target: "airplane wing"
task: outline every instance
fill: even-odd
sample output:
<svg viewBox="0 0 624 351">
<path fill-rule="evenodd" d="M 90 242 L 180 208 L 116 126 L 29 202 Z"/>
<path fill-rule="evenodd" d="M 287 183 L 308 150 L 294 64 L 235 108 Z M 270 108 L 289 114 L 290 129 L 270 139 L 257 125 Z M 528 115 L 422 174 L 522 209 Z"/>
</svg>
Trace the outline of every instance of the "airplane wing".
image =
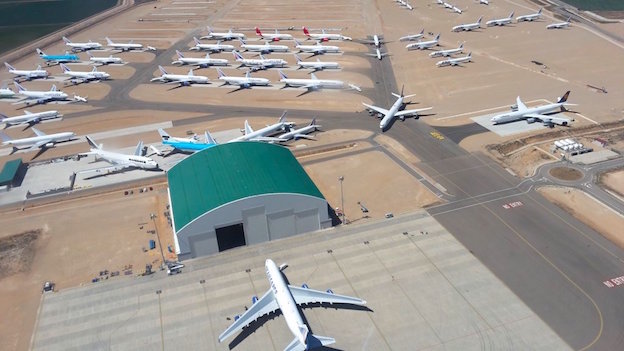
<svg viewBox="0 0 624 351">
<path fill-rule="evenodd" d="M 417 109 L 405 110 L 400 111 L 395 114 L 396 118 L 397 117 L 412 115 L 417 114 L 420 112 L 430 110 L 432 109 L 432 107 L 428 107 L 428 108 Z"/>
<path fill-rule="evenodd" d="M 51 142 L 51 140 L 43 140 L 41 141 L 40 141 L 31 145 L 29 148 L 30 149 L 34 149 L 39 148 Z"/>
<path fill-rule="evenodd" d="M 367 302 L 358 298 L 341 295 L 334 294 L 311 289 L 302 288 L 290 285 L 289 284 L 289 288 L 295 301 L 299 305 L 313 303 L 339 303 L 363 305 Z"/>
<path fill-rule="evenodd" d="M 384 115 L 384 116 L 388 114 L 389 111 L 380 107 L 374 106 L 375 105 L 370 105 L 365 103 L 361 103 L 368 108 Z"/>
<path fill-rule="evenodd" d="M 301 87 L 304 89 L 310 90 L 319 88 L 321 86 L 318 84 L 309 84 Z"/>
<path fill-rule="evenodd" d="M 552 123 L 560 125 L 566 125 L 570 123 L 571 121 L 570 119 L 562 117 L 551 116 L 539 114 L 526 114 L 522 116 L 525 119 L 532 118 L 536 120 L 538 120 L 544 123 Z"/>
<path fill-rule="evenodd" d="M 522 116 L 524 119 L 531 118 L 538 119 L 536 120 L 542 121 L 547 120 L 552 118 L 552 117 L 540 114 L 526 114 Z"/>
<path fill-rule="evenodd" d="M 259 318 L 265 315 L 276 311 L 279 307 L 270 289 L 243 314 L 222 333 L 218 337 L 219 342 L 221 342 L 244 327 L 255 321 Z"/>
</svg>

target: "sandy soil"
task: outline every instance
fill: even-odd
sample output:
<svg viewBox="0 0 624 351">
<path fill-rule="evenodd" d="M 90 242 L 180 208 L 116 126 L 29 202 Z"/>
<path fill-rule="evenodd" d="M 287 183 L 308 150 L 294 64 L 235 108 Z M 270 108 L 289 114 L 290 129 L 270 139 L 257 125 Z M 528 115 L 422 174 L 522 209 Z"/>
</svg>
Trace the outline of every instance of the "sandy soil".
<svg viewBox="0 0 624 351">
<path fill-rule="evenodd" d="M 514 154 L 504 159 L 503 165 L 509 168 L 517 175 L 521 177 L 529 177 L 534 175 L 537 168 L 544 164 L 558 160 L 557 158 L 551 157 L 549 153 L 538 149 L 534 147 L 529 147 L 522 151 Z"/>
<path fill-rule="evenodd" d="M 624 217 L 613 211 L 585 193 L 577 189 L 560 187 L 542 187 L 538 191 L 548 199 L 581 221 L 589 226 L 620 247 L 624 249 L 624 232 L 620 229 L 624 227 Z"/>
<path fill-rule="evenodd" d="M 624 170 L 620 169 L 612 172 L 602 174 L 600 177 L 600 183 L 604 186 L 609 190 L 617 194 L 621 197 L 624 197 Z"/>
</svg>

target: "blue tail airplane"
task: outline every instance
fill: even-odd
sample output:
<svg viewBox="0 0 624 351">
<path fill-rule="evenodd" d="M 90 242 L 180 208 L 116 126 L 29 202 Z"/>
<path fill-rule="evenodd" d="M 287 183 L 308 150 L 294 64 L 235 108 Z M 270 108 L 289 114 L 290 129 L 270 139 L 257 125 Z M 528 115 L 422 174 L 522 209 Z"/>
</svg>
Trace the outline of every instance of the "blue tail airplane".
<svg viewBox="0 0 624 351">
<path fill-rule="evenodd" d="M 66 53 L 63 55 L 48 55 L 38 48 L 36 50 L 39 56 L 48 64 L 55 64 L 71 62 L 79 62 L 80 58 L 76 55 L 74 54 Z"/>
<path fill-rule="evenodd" d="M 207 130 L 205 133 L 205 141 L 201 142 L 197 136 L 191 138 L 187 138 L 173 137 L 171 136 L 161 128 L 159 128 L 158 131 L 162 139 L 162 144 L 170 146 L 176 151 L 185 152 L 190 152 L 192 153 L 206 149 L 217 145 L 216 141 L 213 138 Z"/>
</svg>

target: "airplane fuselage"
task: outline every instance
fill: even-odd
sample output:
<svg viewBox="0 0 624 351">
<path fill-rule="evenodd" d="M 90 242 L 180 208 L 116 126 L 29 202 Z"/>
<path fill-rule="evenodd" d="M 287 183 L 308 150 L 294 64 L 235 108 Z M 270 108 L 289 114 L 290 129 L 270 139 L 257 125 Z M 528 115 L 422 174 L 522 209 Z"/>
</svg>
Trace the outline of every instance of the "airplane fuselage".
<svg viewBox="0 0 624 351">
<path fill-rule="evenodd" d="M 557 23 L 551 24 L 546 26 L 546 29 L 561 29 L 566 28 L 568 27 L 570 23 L 568 22 L 560 22 L 562 23 Z"/>
<path fill-rule="evenodd" d="M 462 57 L 444 60 L 440 61 L 436 63 L 436 66 L 440 67 L 444 66 L 453 65 L 458 65 L 458 64 L 467 62 L 471 61 L 471 57 L 469 56 L 465 56 L 467 57 Z"/>
<path fill-rule="evenodd" d="M 278 123 L 264 127 L 264 128 L 257 130 L 231 140 L 228 142 L 245 141 L 252 140 L 258 137 L 264 137 L 272 134 L 279 130 L 284 128 L 285 122 L 278 122 Z"/>
<path fill-rule="evenodd" d="M 318 70 L 328 68 L 335 69 L 339 68 L 339 64 L 336 62 L 322 62 L 318 61 L 314 62 L 309 62 L 299 61 L 298 64 L 300 67 L 308 69 L 316 69 Z"/>
<path fill-rule="evenodd" d="M 319 53 L 330 52 L 339 52 L 340 48 L 336 46 L 314 45 L 297 45 L 296 48 L 303 52 L 315 52 Z"/>
<path fill-rule="evenodd" d="M 453 27 L 452 30 L 453 32 L 466 31 L 470 31 L 474 29 L 480 28 L 480 24 L 478 23 L 472 23 L 470 24 L 464 24 Z"/>
<path fill-rule="evenodd" d="M 189 151 L 194 152 L 206 149 L 216 145 L 212 144 L 200 142 L 182 141 L 174 140 L 168 139 L 170 140 L 163 140 L 161 144 L 167 145 L 179 150 L 184 151 Z"/>
<path fill-rule="evenodd" d="M 524 21 L 532 21 L 538 19 L 541 15 L 541 13 L 536 13 L 534 14 L 519 16 L 515 19 L 519 22 Z"/>
<path fill-rule="evenodd" d="M 429 56 L 433 58 L 436 57 L 445 56 L 443 57 L 448 57 L 456 53 L 459 53 L 463 51 L 463 48 L 454 48 L 456 49 L 452 49 L 437 51 L 430 53 Z"/>
<path fill-rule="evenodd" d="M 68 75 L 73 78 L 77 78 L 87 80 L 105 80 L 111 77 L 110 76 L 109 74 L 104 72 L 83 72 L 73 71 L 69 71 L 64 73 L 64 74 Z"/>
<path fill-rule="evenodd" d="M 117 63 L 121 63 L 123 62 L 121 58 L 115 57 L 91 57 L 90 60 L 91 62 L 96 63 L 106 64 Z"/>
<path fill-rule="evenodd" d="M 395 115 L 403 105 L 403 98 L 402 96 L 398 98 L 397 99 L 393 104 L 386 115 L 381 119 L 380 124 L 380 129 L 383 130 L 388 126 L 395 117 Z"/>
<path fill-rule="evenodd" d="M 494 124 L 498 124 L 511 122 L 524 119 L 524 116 L 530 114 L 541 114 L 555 111 L 565 105 L 565 103 L 553 103 L 545 105 L 531 108 L 521 111 L 514 111 L 497 115 L 492 118 L 491 120 Z"/>
<path fill-rule="evenodd" d="M 205 66 L 218 65 L 227 66 L 229 62 L 227 59 L 200 58 L 190 58 L 182 57 L 177 60 L 172 62 L 172 64 L 192 65 Z"/>
<path fill-rule="evenodd" d="M 498 19 L 487 21 L 486 24 L 488 26 L 494 26 L 496 25 L 501 26 L 506 25 L 512 23 L 512 18 L 505 18 L 503 19 Z"/>
<path fill-rule="evenodd" d="M 112 164 L 127 164 L 133 167 L 145 169 L 158 169 L 158 164 L 154 160 L 146 156 L 130 155 L 107 151 L 99 149 L 92 148 L 91 152 L 95 155 L 96 159 L 101 159 L 106 161 Z"/>
<path fill-rule="evenodd" d="M 17 76 L 18 77 L 26 77 L 27 79 L 46 78 L 49 76 L 49 72 L 45 70 L 10 70 L 9 72 Z"/>
<path fill-rule="evenodd" d="M 95 42 L 91 42 L 87 43 L 67 43 L 65 44 L 73 49 L 71 50 L 82 50 L 84 51 L 96 49 L 101 49 L 102 47 L 103 46 L 99 43 Z"/>
<path fill-rule="evenodd" d="M 234 50 L 234 46 L 227 44 L 196 44 L 195 46 L 190 49 L 193 50 L 207 50 L 213 52 L 230 51 Z"/>
<path fill-rule="evenodd" d="M 409 44 L 405 47 L 409 50 L 410 49 L 425 49 L 438 45 L 438 40 L 432 40 L 430 41 L 418 42 L 410 44 Z"/>
<path fill-rule="evenodd" d="M 315 131 L 320 126 L 314 125 L 310 125 L 294 130 L 283 134 L 278 136 L 278 138 L 286 140 L 289 140 L 295 137 L 296 135 L 305 134 Z"/>
<path fill-rule="evenodd" d="M 244 77 L 229 77 L 227 76 L 218 78 L 228 84 L 243 86 L 262 85 L 269 85 L 270 81 L 267 78 L 249 77 L 250 78 Z"/>
<path fill-rule="evenodd" d="M 297 87 L 314 85 L 314 88 L 341 88 L 344 86 L 344 82 L 339 80 L 311 79 L 282 78 L 280 81 L 281 82 L 288 86 Z"/>
<path fill-rule="evenodd" d="M 228 41 L 226 40 L 241 39 L 245 39 L 245 34 L 241 33 L 218 33 L 214 32 L 204 36 L 200 37 L 200 39 L 206 39 L 223 40 Z"/>
<path fill-rule="evenodd" d="M 80 61 L 79 57 L 75 55 L 42 55 L 41 58 L 47 62 L 54 62 L 61 63 L 76 62 Z"/>
<path fill-rule="evenodd" d="M 34 99 L 55 100 L 64 100 L 69 96 L 65 93 L 60 91 L 32 91 L 28 90 L 26 91 L 22 91 L 19 93 L 30 99 Z"/>
<path fill-rule="evenodd" d="M 408 35 L 400 38 L 399 41 L 410 41 L 417 40 L 423 37 L 424 35 L 424 33 L 418 33 L 420 34 Z"/>
<path fill-rule="evenodd" d="M 36 113 L 26 114 L 21 116 L 9 117 L 2 120 L 2 122 L 8 125 L 12 125 L 21 124 L 33 120 L 40 120 L 51 119 L 60 117 L 58 111 L 53 110 L 49 111 L 45 111 Z"/>
<path fill-rule="evenodd" d="M 282 59 L 238 59 L 237 61 L 243 65 L 248 66 L 255 66 L 272 67 L 279 66 L 283 67 L 283 66 L 287 65 L 287 61 L 286 61 Z"/>
<path fill-rule="evenodd" d="M 282 45 L 277 45 L 267 44 L 263 45 L 247 44 L 241 44 L 241 47 L 248 51 L 268 52 L 275 51 L 289 51 L 289 50 L 288 46 Z"/>
<path fill-rule="evenodd" d="M 29 137 L 29 138 L 16 139 L 3 142 L 3 145 L 10 145 L 14 147 L 18 147 L 29 146 L 45 141 L 44 147 L 52 147 L 55 143 L 59 142 L 68 141 L 74 139 L 76 133 L 70 132 L 62 132 L 60 133 L 50 134 L 42 136 Z"/>
<path fill-rule="evenodd" d="M 198 84 L 204 84 L 209 83 L 209 78 L 205 76 L 189 75 L 168 74 L 164 74 L 159 78 L 162 80 L 166 82 L 176 82 L 176 81 L 193 83 Z"/>
<path fill-rule="evenodd" d="M 12 97 L 16 94 L 11 89 L 5 88 L 0 88 L 0 97 Z"/>
</svg>

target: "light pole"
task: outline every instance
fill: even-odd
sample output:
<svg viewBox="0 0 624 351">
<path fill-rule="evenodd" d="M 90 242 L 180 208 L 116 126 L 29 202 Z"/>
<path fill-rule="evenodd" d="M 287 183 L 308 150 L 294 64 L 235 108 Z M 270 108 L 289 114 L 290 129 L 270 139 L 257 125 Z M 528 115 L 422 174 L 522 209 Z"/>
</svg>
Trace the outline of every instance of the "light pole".
<svg viewBox="0 0 624 351">
<path fill-rule="evenodd" d="M 344 176 L 339 176 L 338 181 L 339 179 L 340 184 L 341 200 L 342 218 L 343 225 L 344 224 L 346 224 L 346 218 L 345 214 L 344 203 L 343 186 Z"/>
</svg>

